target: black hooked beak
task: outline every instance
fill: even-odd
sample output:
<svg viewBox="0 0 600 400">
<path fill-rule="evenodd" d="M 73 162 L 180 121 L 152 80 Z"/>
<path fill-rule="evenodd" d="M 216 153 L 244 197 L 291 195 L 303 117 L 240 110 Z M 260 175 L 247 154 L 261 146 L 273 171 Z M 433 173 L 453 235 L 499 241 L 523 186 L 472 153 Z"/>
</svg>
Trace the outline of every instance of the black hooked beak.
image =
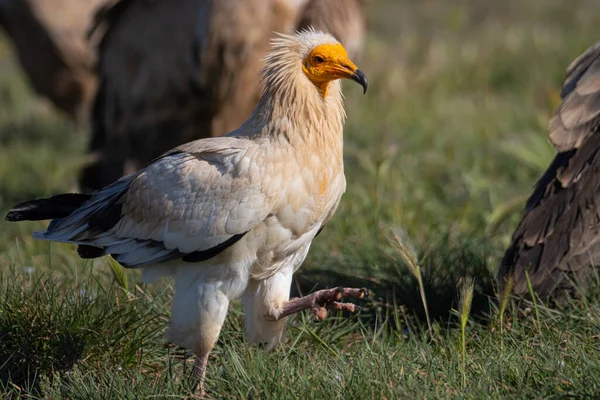
<svg viewBox="0 0 600 400">
<path fill-rule="evenodd" d="M 356 69 L 350 78 L 354 81 L 361 85 L 363 88 L 363 94 L 367 94 L 366 93 L 368 86 L 368 81 L 366 75 L 361 71 L 357 69 Z"/>
</svg>

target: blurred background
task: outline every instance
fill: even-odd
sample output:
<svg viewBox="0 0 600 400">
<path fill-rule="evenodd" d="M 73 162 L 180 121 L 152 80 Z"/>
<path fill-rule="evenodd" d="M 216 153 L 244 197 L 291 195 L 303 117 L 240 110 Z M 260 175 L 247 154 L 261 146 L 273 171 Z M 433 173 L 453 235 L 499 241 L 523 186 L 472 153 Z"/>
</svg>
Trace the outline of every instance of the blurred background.
<svg viewBox="0 0 600 400">
<path fill-rule="evenodd" d="M 367 0 L 363 3 L 366 25 L 364 42 L 356 47 L 356 64 L 369 76 L 369 90 L 365 97 L 359 88 L 345 84 L 347 119 L 345 131 L 345 161 L 348 186 L 336 215 L 316 241 L 296 280 L 294 291 L 304 293 L 318 287 L 344 283 L 373 288 L 374 310 L 385 310 L 401 304 L 418 317 L 423 311 L 416 280 L 388 240 L 393 226 L 405 230 L 421 266 L 432 318 L 446 319 L 456 301 L 461 280 L 468 275 L 475 278 L 474 310 L 485 313 L 489 306 L 486 296 L 494 296 L 496 271 L 531 189 L 555 155 L 547 135 L 547 124 L 560 101 L 560 88 L 567 65 L 600 37 L 600 2 L 588 0 Z M 228 96 L 209 88 L 212 75 L 195 76 L 208 47 L 189 47 L 177 67 L 166 62 L 154 72 L 190 77 L 168 101 L 152 97 L 164 92 L 163 81 L 149 80 L 126 100 L 119 96 L 130 74 L 144 70 L 138 60 L 127 59 L 129 44 L 142 43 L 147 54 L 177 51 L 172 41 L 160 42 L 161 30 L 177 24 L 178 13 L 160 10 L 153 14 L 157 22 L 123 31 L 108 62 L 98 61 L 98 48 L 109 42 L 104 32 L 128 15 L 125 9 L 109 12 L 95 18 L 98 29 L 91 34 L 90 41 L 72 39 L 88 33 L 95 19 L 90 9 L 65 12 L 77 1 L 56 1 L 66 8 L 40 11 L 43 1 L 31 1 L 43 26 L 66 24 L 54 36 L 35 43 L 29 15 L 13 13 L 16 0 L 0 2 L 3 30 L 0 40 L 0 212 L 22 200 L 79 190 L 83 170 L 114 156 L 101 170 L 117 174 L 140 167 L 153 153 L 150 144 L 176 145 L 172 141 L 219 133 L 228 122 L 227 112 L 213 109 L 202 115 L 187 107 L 186 96 Z M 30 231 L 43 228 L 44 222 L 12 224 L 0 220 L 0 268 L 26 280 L 38 274 L 48 274 L 69 284 L 89 275 L 100 281 L 129 280 L 129 288 L 140 281 L 138 271 L 120 271 L 106 258 L 84 263 L 70 246 L 33 241 Z M 252 26 L 265 25 L 251 19 L 244 31 L 258 47 L 237 48 L 229 60 L 235 65 L 241 53 L 249 64 L 269 39 L 250 32 Z M 63 62 L 76 78 L 62 77 L 59 85 L 42 76 Z M 120 82 L 111 89 L 106 77 L 121 71 Z M 178 116 L 161 119 L 160 110 L 168 110 Z M 140 8 L 156 5 L 161 1 L 140 1 Z M 50 48 L 49 40 L 60 44 L 46 56 L 41 55 Z M 298 26 L 296 22 L 279 27 L 288 31 Z M 89 190 L 103 177 L 83 184 Z M 200 38 L 207 33 L 192 29 L 190 34 Z M 122 142 L 129 134 L 138 138 L 131 142 Z M 135 13 L 131 12 L 129 23 L 135 26 Z M 226 121 L 220 125 L 214 122 L 218 115 Z M 96 93 L 103 93 L 103 99 L 94 102 Z M 222 30 L 226 37 L 234 28 Z M 59 14 L 64 21 L 51 21 Z M 86 1 L 91 6 L 104 1 Z M 214 46 L 223 55 L 228 50 Z M 204 54 L 195 61 L 193 54 Z M 147 152 L 138 157 L 136 150 Z M 109 138 L 118 131 L 118 139 Z"/>
</svg>

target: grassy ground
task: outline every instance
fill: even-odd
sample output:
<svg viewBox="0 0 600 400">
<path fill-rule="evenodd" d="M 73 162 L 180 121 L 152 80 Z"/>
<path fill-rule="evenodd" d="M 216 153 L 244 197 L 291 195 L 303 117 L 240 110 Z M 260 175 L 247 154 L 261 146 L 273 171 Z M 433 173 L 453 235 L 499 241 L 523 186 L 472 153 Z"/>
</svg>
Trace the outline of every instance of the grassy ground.
<svg viewBox="0 0 600 400">
<path fill-rule="evenodd" d="M 504 205 L 520 204 L 553 155 L 546 133 L 547 122 L 559 101 L 558 92 L 567 63 L 600 37 L 600 3 L 582 0 L 507 0 L 503 1 L 381 0 L 370 2 L 369 17 L 372 28 L 360 66 L 372 82 L 366 98 L 352 84 L 346 87 L 348 115 L 346 149 L 348 189 L 336 216 L 315 242 L 294 289 L 302 291 L 345 283 L 371 287 L 373 294 L 360 315 L 315 323 L 305 314 L 291 319 L 286 343 L 270 355 L 243 345 L 243 316 L 235 306 L 209 366 L 207 389 L 215 398 L 527 398 L 598 397 L 600 368 L 600 296 L 595 289 L 563 310 L 548 310 L 540 302 L 521 312 L 510 304 L 503 319 L 498 316 L 493 276 L 520 213 L 501 218 Z M 77 258 L 72 247 L 33 241 L 29 231 L 43 227 L 43 223 L 9 224 L 0 220 L 0 382 L 4 399 L 31 396 L 45 398 L 184 398 L 189 392 L 188 375 L 191 365 L 180 350 L 165 345 L 162 336 L 167 326 L 172 289 L 168 282 L 152 286 L 141 285 L 137 270 L 115 275 L 107 258 L 88 263 Z M 18 201 L 75 189 L 77 167 L 85 161 L 86 129 L 75 127 L 31 94 L 4 41 L 0 48 L 0 212 Z M 393 226 L 405 228 L 421 266 L 434 332 L 431 339 L 427 332 L 418 284 L 388 237 Z M 476 278 L 471 317 L 467 320 L 462 338 L 459 296 L 469 277 Z"/>
</svg>

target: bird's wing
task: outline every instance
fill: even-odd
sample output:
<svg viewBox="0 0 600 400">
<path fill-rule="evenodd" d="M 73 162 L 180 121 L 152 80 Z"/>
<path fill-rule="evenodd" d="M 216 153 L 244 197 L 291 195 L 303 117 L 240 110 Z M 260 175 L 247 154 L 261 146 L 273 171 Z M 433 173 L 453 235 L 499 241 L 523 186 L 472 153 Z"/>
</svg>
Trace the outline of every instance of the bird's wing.
<svg viewBox="0 0 600 400">
<path fill-rule="evenodd" d="M 587 267 L 597 262 L 600 255 L 599 237 L 600 221 L 600 196 L 598 196 L 600 181 L 600 135 L 591 135 L 579 148 L 566 153 L 558 154 L 545 174 L 548 182 L 542 186 L 538 185 L 535 190 L 544 193 L 527 212 L 513 235 L 511 244 L 502 260 L 501 275 L 513 274 L 516 286 L 515 291 L 521 294 L 527 293 L 525 274 L 527 268 L 532 285 L 538 294 L 549 294 L 560 281 L 565 273 L 574 275 L 576 279 L 585 279 L 580 276 Z M 574 179 L 564 185 L 560 178 L 562 170 Z"/>
<path fill-rule="evenodd" d="M 93 138 L 90 148 L 99 161 L 84 170 L 81 182 L 83 187 L 100 189 L 129 171 L 135 171 L 170 148 L 192 140 L 225 134 L 239 127 L 252 112 L 259 98 L 259 71 L 263 64 L 261 59 L 269 48 L 269 39 L 274 31 L 291 31 L 295 21 L 294 6 L 285 6 L 298 0 L 245 0 L 172 0 L 168 1 L 122 0 L 98 15 L 96 30 L 107 32 L 102 36 L 98 53 L 98 72 L 100 83 L 93 110 L 92 121 Z"/>
<path fill-rule="evenodd" d="M 216 255 L 234 243 L 263 220 L 270 213 L 270 199 L 263 193 L 259 176 L 251 160 L 250 141 L 228 137 L 200 141 L 182 146 L 162 157 L 137 174 L 122 179 L 95 194 L 69 217 L 53 220 L 47 231 L 37 234 L 39 238 L 99 247 L 126 267 L 137 267 L 178 258 L 192 262 L 203 261 Z"/>
<path fill-rule="evenodd" d="M 37 92 L 53 101 L 56 106 L 69 114 L 72 118 L 77 119 L 87 114 L 95 89 L 96 81 L 93 70 L 94 58 L 85 40 L 85 33 L 94 10 L 108 0 L 91 0 L 87 1 L 71 0 L 22 0 L 20 1 L 0 1 L 0 25 L 10 37 L 14 43 L 20 62 L 32 85 Z"/>
<path fill-rule="evenodd" d="M 600 136 L 598 132 L 600 120 L 600 43 L 589 49 L 572 63 L 568 69 L 562 92 L 563 101 L 550 124 L 550 137 L 559 152 L 536 186 L 527 203 L 524 217 L 513 235 L 511 244 L 505 254 L 500 271 L 501 276 L 514 275 L 517 293 L 525 293 L 527 289 L 525 275 L 526 268 L 534 288 L 539 294 L 550 294 L 562 279 L 565 272 L 575 279 L 585 279 L 583 275 L 587 266 L 594 264 L 596 258 L 600 257 L 600 198 L 597 194 L 600 184 Z"/>
<path fill-rule="evenodd" d="M 134 171 L 173 147 L 198 138 L 210 136 L 210 93 L 195 84 L 196 67 L 193 52 L 196 40 L 203 41 L 202 31 L 198 31 L 197 26 L 206 27 L 209 16 L 209 0 L 148 1 L 144 0 L 122 0 L 97 15 L 95 30 L 105 34 L 92 34 L 101 37 L 98 47 L 98 62 L 97 69 L 99 85 L 92 111 L 91 123 L 93 134 L 91 149 L 99 161 L 84 170 L 81 185 L 98 190 L 127 173 Z"/>
<path fill-rule="evenodd" d="M 558 152 L 563 152 L 580 147 L 586 137 L 593 133 L 595 127 L 600 120 L 600 41 L 589 48 L 580 56 L 571 63 L 567 70 L 561 93 L 563 101 L 555 115 L 550 122 L 549 127 L 551 140 Z"/>
</svg>

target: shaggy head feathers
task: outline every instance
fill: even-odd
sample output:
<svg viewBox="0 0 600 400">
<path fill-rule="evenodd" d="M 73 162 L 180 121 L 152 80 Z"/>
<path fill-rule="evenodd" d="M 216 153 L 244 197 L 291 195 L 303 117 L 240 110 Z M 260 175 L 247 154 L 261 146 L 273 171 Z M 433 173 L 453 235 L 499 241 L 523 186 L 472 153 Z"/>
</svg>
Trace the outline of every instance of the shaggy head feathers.
<svg viewBox="0 0 600 400">
<path fill-rule="evenodd" d="M 261 72 L 263 83 L 265 89 L 280 87 L 286 84 L 285 81 L 296 75 L 302 71 L 302 62 L 310 53 L 316 47 L 325 44 L 340 44 L 331 34 L 316 31 L 311 28 L 290 35 L 277 33 L 277 37 L 271 41 L 272 49 L 268 55 L 264 58 L 265 64 Z"/>
</svg>

